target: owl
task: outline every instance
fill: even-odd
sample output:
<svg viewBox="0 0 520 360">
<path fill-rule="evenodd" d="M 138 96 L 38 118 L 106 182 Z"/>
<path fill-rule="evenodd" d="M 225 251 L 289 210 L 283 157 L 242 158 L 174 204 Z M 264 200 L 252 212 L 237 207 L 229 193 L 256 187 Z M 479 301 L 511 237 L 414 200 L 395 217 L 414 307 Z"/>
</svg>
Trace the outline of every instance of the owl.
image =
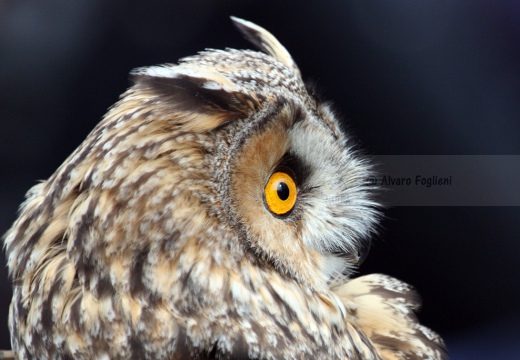
<svg viewBox="0 0 520 360">
<path fill-rule="evenodd" d="M 246 20 L 231 18 L 240 32 L 263 52 L 244 50 L 207 50 L 176 63 L 139 68 L 131 72 L 132 85 L 82 143 L 48 180 L 30 188 L 17 220 L 4 237 L 8 265 L 14 288 L 9 318 L 12 346 L 16 359 L 386 359 L 445 359 L 442 338 L 418 323 L 414 313 L 420 303 L 411 286 L 383 274 L 354 277 L 355 268 L 362 261 L 380 214 L 373 187 L 365 180 L 373 174 L 370 164 L 354 149 L 351 138 L 343 132 L 329 104 L 321 102 L 303 82 L 297 66 L 285 48 L 266 30 Z"/>
</svg>

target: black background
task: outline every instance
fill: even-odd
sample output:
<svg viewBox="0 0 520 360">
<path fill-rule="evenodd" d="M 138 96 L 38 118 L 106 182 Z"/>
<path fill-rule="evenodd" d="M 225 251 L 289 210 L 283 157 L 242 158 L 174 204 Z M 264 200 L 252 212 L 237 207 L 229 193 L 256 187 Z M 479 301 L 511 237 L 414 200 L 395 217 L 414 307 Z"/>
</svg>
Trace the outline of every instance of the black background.
<svg viewBox="0 0 520 360">
<path fill-rule="evenodd" d="M 5 1 L 0 4 L 0 233 L 7 231 L 26 192 L 38 180 L 47 178 L 80 143 L 128 85 L 128 72 L 136 67 L 174 61 L 206 48 L 253 48 L 236 31 L 228 17 L 233 15 L 248 19 L 268 29 L 288 48 L 306 78 L 316 81 L 325 98 L 334 101 L 350 131 L 369 155 L 432 154 L 491 155 L 520 154 L 520 4 L 514 0 L 432 1 L 266 1 L 93 1 Z M 520 348 L 520 223 L 520 207 L 423 207 L 387 208 L 382 230 L 360 272 L 385 272 L 415 285 L 424 299 L 420 320 L 444 336 L 453 359 L 517 359 Z M 0 348 L 10 348 L 6 323 L 11 292 L 3 255 L 0 260 Z"/>
</svg>

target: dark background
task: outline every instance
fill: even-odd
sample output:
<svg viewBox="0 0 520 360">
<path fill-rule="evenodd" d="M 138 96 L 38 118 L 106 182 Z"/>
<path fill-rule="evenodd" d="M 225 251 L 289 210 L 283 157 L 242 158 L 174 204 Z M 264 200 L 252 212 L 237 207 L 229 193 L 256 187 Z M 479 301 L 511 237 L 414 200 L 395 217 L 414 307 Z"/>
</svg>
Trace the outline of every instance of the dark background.
<svg viewBox="0 0 520 360">
<path fill-rule="evenodd" d="M 332 100 L 368 155 L 432 154 L 520 154 L 520 3 L 514 0 L 328 1 L 185 1 L 21 1 L 2 0 L 0 10 L 0 233 L 7 231 L 26 192 L 37 180 L 48 178 L 64 159 L 75 149 L 128 85 L 128 72 L 135 67 L 171 62 L 206 48 L 252 48 L 232 26 L 229 15 L 241 16 L 268 29 L 289 49 L 306 79 L 315 79 L 325 98 Z M 415 285 L 424 299 L 420 319 L 445 337 L 452 359 L 517 359 L 520 348 L 520 207 L 399 207 L 387 209 L 383 229 L 360 273 L 385 272 Z M 11 295 L 3 255 L 0 260 L 0 348 L 8 348 L 7 313 Z"/>
</svg>

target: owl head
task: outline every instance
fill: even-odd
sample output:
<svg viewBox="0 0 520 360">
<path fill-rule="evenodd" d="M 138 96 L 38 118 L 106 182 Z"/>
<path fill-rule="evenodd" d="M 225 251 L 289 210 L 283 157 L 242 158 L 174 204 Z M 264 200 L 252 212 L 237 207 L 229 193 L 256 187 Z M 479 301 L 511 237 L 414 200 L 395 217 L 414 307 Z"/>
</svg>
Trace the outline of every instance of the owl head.
<svg viewBox="0 0 520 360">
<path fill-rule="evenodd" d="M 338 277 L 346 275 L 363 257 L 369 236 L 377 219 L 376 204 L 372 199 L 371 190 L 365 181 L 371 172 L 369 165 L 352 147 L 352 141 L 342 131 L 338 120 L 328 104 L 322 102 L 306 86 L 295 63 L 287 51 L 270 33 L 250 22 L 233 18 L 234 23 L 242 33 L 265 53 L 233 50 L 211 50 L 181 60 L 180 64 L 147 67 L 134 70 L 131 75 L 135 84 L 115 110 L 121 107 L 128 108 L 127 101 L 138 95 L 142 105 L 134 108 L 146 109 L 148 118 L 160 119 L 163 129 L 204 139 L 203 144 L 196 141 L 188 143 L 203 153 L 199 162 L 180 158 L 176 164 L 182 172 L 189 173 L 193 167 L 202 166 L 207 186 L 203 192 L 192 192 L 204 206 L 206 215 L 219 223 L 227 231 L 218 241 L 228 242 L 257 258 L 274 270 L 308 283 L 311 287 L 322 288 Z M 190 229 L 200 224 L 189 224 Z"/>
<path fill-rule="evenodd" d="M 285 48 L 267 31 L 247 21 L 232 18 L 243 34 L 264 52 L 241 50 L 208 50 L 175 63 L 141 68 L 131 72 L 132 84 L 78 148 L 49 179 L 30 189 L 19 217 L 5 237 L 9 268 L 15 287 L 9 318 L 13 348 L 20 358 L 181 358 L 267 358 L 312 356 L 333 358 L 380 359 L 386 350 L 390 359 L 403 359 L 413 355 L 441 359 L 440 339 L 417 323 L 412 311 L 417 305 L 413 292 L 405 284 L 380 276 L 350 280 L 352 269 L 361 262 L 379 214 L 368 181 L 372 169 L 353 147 L 333 111 L 305 86 L 297 66 Z"/>
</svg>

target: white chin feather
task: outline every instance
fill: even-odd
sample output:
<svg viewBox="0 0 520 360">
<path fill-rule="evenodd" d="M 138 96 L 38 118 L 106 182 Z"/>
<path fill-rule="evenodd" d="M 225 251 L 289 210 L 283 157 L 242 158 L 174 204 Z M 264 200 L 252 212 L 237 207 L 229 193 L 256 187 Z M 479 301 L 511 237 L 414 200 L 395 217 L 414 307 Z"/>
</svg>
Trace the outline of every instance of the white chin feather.
<svg viewBox="0 0 520 360">
<path fill-rule="evenodd" d="M 344 272 L 350 268 L 350 264 L 346 259 L 334 254 L 323 254 L 323 261 L 321 265 L 321 270 L 324 279 L 330 286 L 335 285 L 338 281 L 342 283 L 347 280 L 347 276 Z"/>
</svg>

